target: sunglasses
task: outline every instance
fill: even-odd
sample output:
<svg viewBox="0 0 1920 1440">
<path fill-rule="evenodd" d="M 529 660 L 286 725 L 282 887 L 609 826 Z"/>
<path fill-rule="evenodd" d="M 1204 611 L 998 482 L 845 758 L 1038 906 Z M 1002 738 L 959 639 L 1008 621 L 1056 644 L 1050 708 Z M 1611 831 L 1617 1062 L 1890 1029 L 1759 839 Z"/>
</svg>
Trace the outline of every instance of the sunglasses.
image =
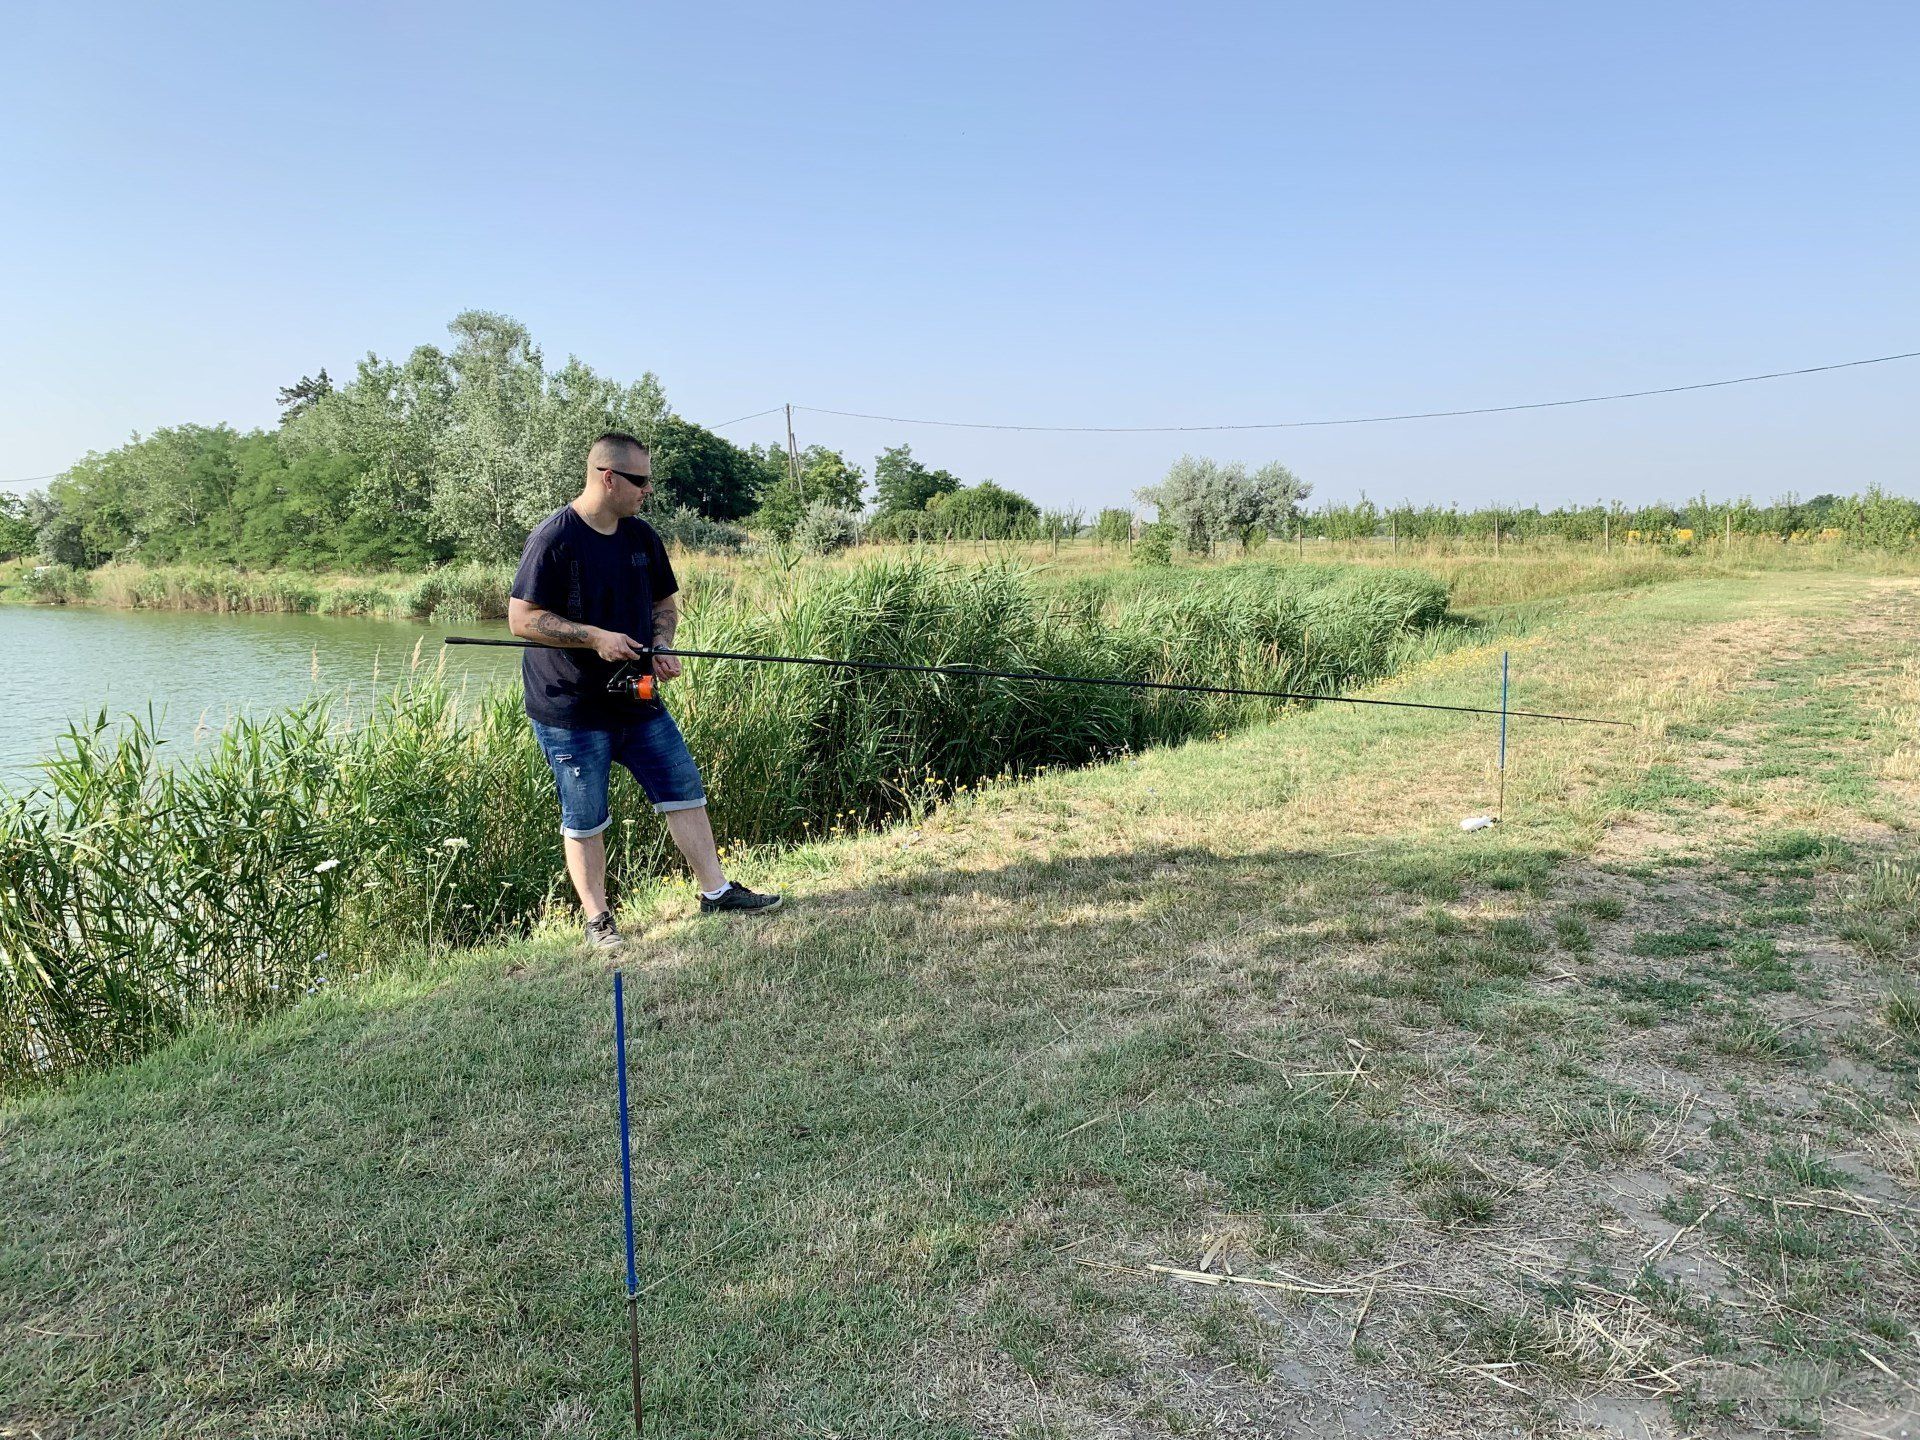
<svg viewBox="0 0 1920 1440">
<path fill-rule="evenodd" d="M 617 476 L 640 488 L 645 488 L 652 484 L 651 474 L 636 474 L 605 466 L 596 467 L 604 473 Z"/>
</svg>

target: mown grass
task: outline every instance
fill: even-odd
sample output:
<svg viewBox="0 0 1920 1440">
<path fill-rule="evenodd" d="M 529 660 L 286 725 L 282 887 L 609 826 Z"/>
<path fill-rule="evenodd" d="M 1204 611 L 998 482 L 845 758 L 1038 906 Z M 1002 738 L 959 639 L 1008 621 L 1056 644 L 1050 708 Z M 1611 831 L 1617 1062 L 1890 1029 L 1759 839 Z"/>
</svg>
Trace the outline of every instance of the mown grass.
<svg viewBox="0 0 1920 1440">
<path fill-rule="evenodd" d="M 164 764 L 152 727 L 74 729 L 35 787 L 0 806 L 0 1078 L 16 1082 L 132 1055 L 204 1012 L 253 1015 L 300 990 L 364 970 L 412 947 L 467 944 L 529 924 L 557 888 L 550 782 L 513 694 L 461 706 L 432 675 L 409 682 L 352 725 L 324 698 L 268 720 L 239 720 L 204 756 Z M 1389 671 L 1431 640 L 1446 605 L 1438 585 L 1414 574 L 1239 569 L 1161 594 L 1081 595 L 1070 608 L 1044 602 L 1016 571 L 880 563 L 792 580 L 759 610 L 709 601 L 686 631 L 691 647 L 994 667 L 1327 693 Z M 766 844 L 850 829 L 966 792 L 986 778 L 1081 763 L 1218 730 L 1260 713 L 1221 699 L 1107 688 L 1068 689 L 901 675 L 697 664 L 677 692 L 679 717 L 707 777 L 717 828 L 734 844 Z M 625 819 L 609 848 L 616 887 L 661 868 L 665 842 Z"/>
<path fill-rule="evenodd" d="M 1852 590 L 1718 583 L 1572 606 L 1549 627 L 1430 659 L 1394 690 L 1472 703 L 1512 643 L 1531 694 L 1549 707 L 1638 717 L 1633 733 L 1523 732 L 1501 827 L 1464 838 L 1454 823 L 1490 786 L 1488 726 L 1419 712 L 1319 712 L 1018 784 L 990 783 L 915 823 L 788 851 L 773 876 L 796 900 L 764 927 L 726 928 L 661 891 L 632 899 L 629 974 L 650 1432 L 664 1436 L 1053 1434 L 1337 1431 L 1358 1392 L 1383 1433 L 1416 1433 L 1444 1408 L 1465 1435 L 1570 1425 L 1578 1397 L 1663 1398 L 1694 1433 L 1771 1431 L 1901 1404 L 1918 1371 L 1913 1169 L 1899 1166 L 1914 1053 L 1880 1000 L 1902 962 L 1762 951 L 1740 911 L 1783 886 L 1812 883 L 1821 941 L 1873 856 L 1835 844 L 1856 822 L 1813 785 L 1696 835 L 1691 865 L 1620 846 L 1668 814 L 1621 808 L 1627 780 L 1653 762 L 1684 767 L 1694 739 L 1661 729 L 1764 723 L 1766 706 L 1710 648 L 1729 622 L 1843 621 Z M 146 1059 L 0 1110 L 0 1314 L 24 1339 L 0 1352 L 0 1385 L 25 1427 L 110 1434 L 619 1435 L 627 1425 L 606 971 L 548 940 L 403 965 L 237 1030 L 202 1029 Z M 1700 998 L 1636 1025 L 1614 977 L 1685 982 Z M 1199 1268 L 1211 1252 L 1216 1273 L 1321 1286 L 1332 1294 L 1206 1288 L 1144 1267 Z M 1725 946 L 1636 957 L 1632 938 L 1718 924 Z M 1746 993 L 1743 961 L 1790 968 L 1793 992 Z M 1558 948 L 1557 916 L 1578 919 L 1592 947 L 1577 961 Z M 1783 1043 L 1715 1050 L 1729 1020 Z M 1649 1220 L 1620 1197 L 1643 1184 Z"/>
</svg>

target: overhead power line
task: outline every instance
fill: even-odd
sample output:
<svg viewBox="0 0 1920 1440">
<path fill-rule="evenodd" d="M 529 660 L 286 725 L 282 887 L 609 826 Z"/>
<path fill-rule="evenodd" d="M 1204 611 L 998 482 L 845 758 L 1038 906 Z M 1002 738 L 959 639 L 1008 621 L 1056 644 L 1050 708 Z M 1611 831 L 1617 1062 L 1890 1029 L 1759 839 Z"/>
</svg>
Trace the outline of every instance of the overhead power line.
<svg viewBox="0 0 1920 1440">
<path fill-rule="evenodd" d="M 816 414 L 900 424 L 1011 432 L 1142 434 L 1247 431 L 1360 425 L 1496 414 L 1585 405 L 1706 390 L 1920 358 L 1919 350 L 1834 363 L 1688 384 L 1547 401 L 1481 407 L 1340 418 L 1200 425 L 1120 426 L 1033 425 L 896 416 L 796 404 L 790 408 Z M 773 406 L 705 428 L 715 431 L 781 412 L 784 406 Z M 0 488 L 9 488 L 58 478 L 58 473 L 0 481 Z"/>
<path fill-rule="evenodd" d="M 785 407 L 775 406 L 764 410 L 730 420 L 707 428 L 715 431 L 750 420 L 778 413 Z"/>
<path fill-rule="evenodd" d="M 1835 363 L 1689 384 L 1546 401 L 1460 409 L 1439 410 L 1343 418 L 1200 425 L 1110 426 L 1005 424 L 872 414 L 796 404 L 792 408 L 820 414 L 904 424 L 983 430 L 1061 433 L 1169 433 L 1265 430 L 1359 425 L 1484 415 L 1584 405 L 1704 390 L 1920 358 L 1920 350 Z"/>
</svg>

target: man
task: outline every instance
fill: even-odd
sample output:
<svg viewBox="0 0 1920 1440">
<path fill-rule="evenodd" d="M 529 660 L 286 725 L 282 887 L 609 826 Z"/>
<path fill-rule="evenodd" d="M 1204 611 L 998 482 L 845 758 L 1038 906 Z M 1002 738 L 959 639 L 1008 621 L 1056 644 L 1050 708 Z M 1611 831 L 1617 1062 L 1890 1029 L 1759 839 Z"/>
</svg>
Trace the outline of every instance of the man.
<svg viewBox="0 0 1920 1440">
<path fill-rule="evenodd" d="M 530 532 L 511 592 L 507 624 L 515 636 L 538 643 L 523 654 L 523 688 L 528 715 L 557 782 L 567 869 L 586 914 L 586 938 L 593 946 L 612 949 L 622 942 L 606 899 L 604 831 L 610 822 L 608 787 L 612 763 L 623 763 L 642 787 L 694 874 L 702 912 L 768 912 L 782 900 L 726 880 L 716 853 L 701 776 L 670 713 L 656 700 L 644 701 L 608 694 L 607 683 L 621 663 L 638 661 L 644 645 L 671 647 L 678 624 L 677 583 L 665 548 L 654 529 L 636 516 L 651 492 L 651 460 L 648 448 L 630 434 L 606 433 L 592 441 L 583 491 Z M 655 655 L 651 665 L 657 684 L 677 678 L 683 669 L 677 656 Z"/>
</svg>

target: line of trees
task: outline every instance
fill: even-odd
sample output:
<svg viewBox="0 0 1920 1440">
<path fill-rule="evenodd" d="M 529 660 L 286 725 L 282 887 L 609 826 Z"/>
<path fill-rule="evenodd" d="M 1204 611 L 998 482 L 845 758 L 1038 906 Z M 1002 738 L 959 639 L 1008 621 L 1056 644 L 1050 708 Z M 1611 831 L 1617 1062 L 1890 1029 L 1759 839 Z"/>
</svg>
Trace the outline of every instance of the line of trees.
<svg viewBox="0 0 1920 1440">
<path fill-rule="evenodd" d="M 838 451 L 814 444 L 791 458 L 782 446 L 740 446 L 673 413 L 655 373 L 626 384 L 601 375 L 575 357 L 551 370 L 525 326 L 502 314 L 464 311 L 450 325 L 451 344 L 419 346 L 402 361 L 369 354 L 341 384 L 322 370 L 280 390 L 281 419 L 273 429 L 242 432 L 224 424 L 167 426 L 109 451 L 89 453 L 34 496 L 0 496 L 0 559 L 31 553 L 79 569 L 131 558 L 151 563 L 217 562 L 260 568 L 418 569 L 455 560 L 505 561 L 517 556 L 528 530 L 578 489 L 585 445 L 600 430 L 629 430 L 652 447 L 656 522 L 670 536 L 711 544 L 744 540 L 739 521 L 784 543 L 814 510 L 811 535 L 859 535 L 864 525 L 865 474 Z M 989 481 L 970 486 L 946 470 L 927 468 L 903 445 L 883 452 L 874 466 L 878 533 L 907 538 L 1008 538 L 1078 533 L 1078 516 L 1043 515 L 1031 501 Z"/>
<path fill-rule="evenodd" d="M 1821 494 L 1807 501 L 1791 494 L 1764 505 L 1747 498 L 1717 502 L 1702 494 L 1683 505 L 1602 503 L 1546 508 L 1538 507 L 1380 506 L 1362 493 L 1357 501 L 1307 508 L 1311 486 L 1277 461 L 1251 471 L 1241 464 L 1182 455 L 1159 484 L 1136 490 L 1136 499 L 1156 508 L 1155 543 L 1178 543 L 1192 553 L 1209 553 L 1223 543 L 1253 548 L 1269 538 L 1349 540 L 1490 540 L 1495 536 L 1518 543 L 1548 538 L 1570 541 L 1677 544 L 1701 543 L 1726 535 L 1782 541 L 1828 539 L 1871 548 L 1900 549 L 1920 543 L 1920 502 L 1891 494 L 1876 486 L 1859 495 Z M 1121 512 L 1103 511 L 1095 532 L 1099 539 L 1121 538 Z"/>
<path fill-rule="evenodd" d="M 402 362 L 369 354 L 338 387 L 324 371 L 281 390 L 282 418 L 277 428 L 240 433 L 227 424 L 167 426 L 105 453 L 90 453 L 55 479 L 37 502 L 38 548 L 50 560 L 87 567 L 126 557 L 154 562 L 217 561 L 256 566 L 414 568 L 457 558 L 500 560 L 516 555 L 528 529 L 578 485 L 584 443 L 601 428 L 627 429 L 656 443 L 667 477 L 659 487 L 672 501 L 724 519 L 751 509 L 754 468 L 743 453 L 673 415 L 655 375 L 622 385 L 573 358 L 551 372 L 525 327 L 505 316 L 469 310 L 451 322 L 451 346 L 420 345 Z"/>
<path fill-rule="evenodd" d="M 689 543 L 738 545 L 742 520 L 771 538 L 822 549 L 858 536 L 904 541 L 1072 539 L 1086 528 L 1080 511 L 1048 510 L 988 478 L 973 484 L 918 459 L 905 443 L 882 452 L 873 465 L 874 510 L 865 514 L 866 475 L 840 452 L 815 444 L 791 456 L 783 446 L 739 446 L 673 412 L 654 373 L 627 384 L 601 375 L 573 356 L 551 371 L 525 326 L 503 315 L 471 310 L 453 319 L 449 346 L 422 345 L 400 362 L 370 354 L 338 385 L 324 369 L 280 390 L 281 420 L 271 431 L 187 424 L 159 429 L 112 450 L 87 454 L 35 496 L 0 495 L 0 560 L 30 553 L 82 569 L 121 559 L 307 569 L 417 569 L 454 560 L 506 561 L 516 556 L 530 527 L 577 490 L 586 442 L 602 429 L 626 429 L 652 446 L 658 526 Z M 1204 553 L 1226 543 L 1252 548 L 1268 538 L 1461 540 L 1558 538 L 1686 543 L 1716 535 L 1841 538 L 1864 547 L 1904 548 L 1920 540 L 1920 504 L 1873 488 L 1861 495 L 1715 503 L 1703 495 L 1681 506 L 1383 507 L 1366 498 L 1308 509 L 1311 487 L 1278 461 L 1257 467 L 1183 455 L 1158 483 L 1135 493 L 1159 514 L 1154 540 Z M 1106 509 L 1092 528 L 1100 544 L 1123 543 L 1135 534 L 1130 511 Z"/>
<path fill-rule="evenodd" d="M 1858 495 L 1821 494 L 1805 501 L 1791 494 L 1762 505 L 1749 498 L 1716 502 L 1703 494 L 1682 505 L 1659 503 L 1636 506 L 1615 502 L 1556 507 L 1418 507 L 1408 503 L 1382 508 L 1363 495 L 1354 503 L 1325 505 L 1300 517 L 1300 529 L 1307 537 L 1324 539 L 1491 540 L 1497 531 L 1503 541 L 1549 540 L 1697 545 L 1726 535 L 1780 541 L 1835 539 L 1869 548 L 1902 549 L 1920 542 L 1920 503 L 1873 486 Z"/>
<path fill-rule="evenodd" d="M 338 386 L 324 370 L 281 390 L 282 420 L 274 429 L 241 432 L 225 424 L 167 426 L 110 451 L 89 453 L 37 494 L 0 509 L 0 555 L 30 553 L 86 569 L 119 558 L 165 563 L 209 561 L 258 567 L 412 569 L 464 558 L 501 562 L 517 555 L 529 528 L 578 489 L 586 443 L 602 429 L 630 430 L 653 447 L 656 493 L 665 525 L 712 532 L 691 520 L 737 521 L 753 513 L 772 480 L 764 459 L 673 413 L 654 373 L 624 385 L 573 358 L 551 371 L 524 326 L 504 315 L 468 310 L 451 322 L 451 346 L 420 345 L 402 362 L 370 355 Z M 831 452 L 809 452 L 817 462 L 859 475 Z"/>
</svg>

